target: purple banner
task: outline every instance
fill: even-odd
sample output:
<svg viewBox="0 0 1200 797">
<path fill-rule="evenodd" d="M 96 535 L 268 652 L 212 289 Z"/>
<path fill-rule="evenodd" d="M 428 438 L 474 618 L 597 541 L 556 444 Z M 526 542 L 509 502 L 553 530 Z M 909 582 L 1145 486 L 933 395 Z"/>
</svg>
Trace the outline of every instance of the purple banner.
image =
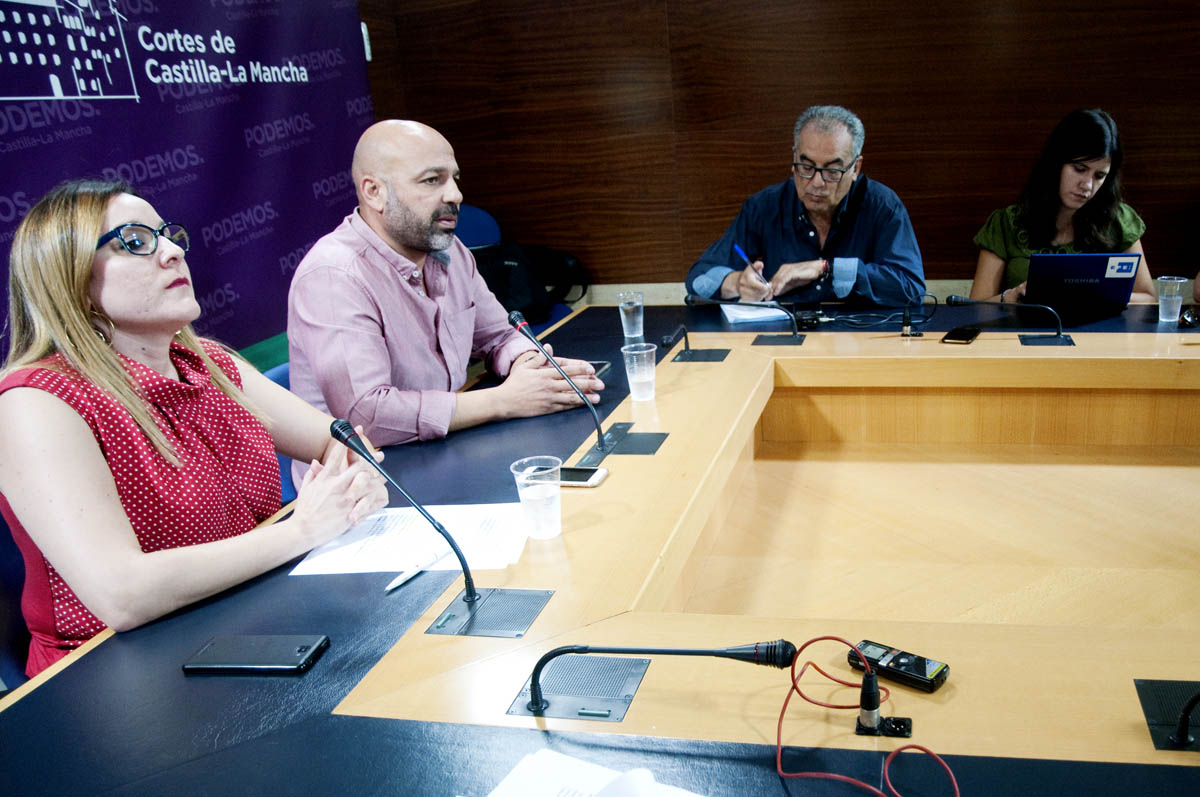
<svg viewBox="0 0 1200 797">
<path fill-rule="evenodd" d="M 191 248 L 187 257 L 203 314 L 195 325 L 199 332 L 239 348 L 285 331 L 287 285 L 304 252 L 352 209 L 355 202 L 349 167 L 355 141 L 374 119 L 356 0 L 199 0 L 190 3 L 149 0 L 0 0 L 0 245 L 6 315 L 8 252 L 17 225 L 34 202 L 64 178 L 91 177 L 126 180 L 152 203 L 165 220 L 182 223 L 190 232 Z"/>
</svg>

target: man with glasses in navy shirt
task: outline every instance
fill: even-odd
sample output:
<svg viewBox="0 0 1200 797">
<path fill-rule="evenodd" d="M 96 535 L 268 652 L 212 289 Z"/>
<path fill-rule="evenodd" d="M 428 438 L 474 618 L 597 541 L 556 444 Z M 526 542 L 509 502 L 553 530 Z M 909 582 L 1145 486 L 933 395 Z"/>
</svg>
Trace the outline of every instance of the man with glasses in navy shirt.
<svg viewBox="0 0 1200 797">
<path fill-rule="evenodd" d="M 912 225 L 903 203 L 891 189 L 862 175 L 864 127 L 857 115 L 839 106 L 809 106 L 795 124 L 791 179 L 751 195 L 727 231 L 701 255 L 686 276 L 689 293 L 711 299 L 776 300 L 801 303 L 842 300 L 863 304 L 900 306 L 919 301 L 924 289 L 922 260 Z"/>
</svg>

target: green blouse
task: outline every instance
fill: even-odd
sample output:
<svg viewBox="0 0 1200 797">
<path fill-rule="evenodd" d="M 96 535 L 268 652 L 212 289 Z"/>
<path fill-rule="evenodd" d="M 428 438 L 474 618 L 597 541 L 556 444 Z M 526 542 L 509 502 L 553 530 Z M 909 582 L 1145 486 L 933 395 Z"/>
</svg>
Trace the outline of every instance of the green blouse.
<svg viewBox="0 0 1200 797">
<path fill-rule="evenodd" d="M 1017 206 L 1011 205 L 1005 208 L 994 211 L 972 241 L 980 248 L 992 252 L 1005 261 L 1006 265 L 1002 289 L 1015 287 L 1027 279 L 1031 253 L 1078 253 L 1073 243 L 1036 249 L 1031 249 L 1027 232 L 1016 220 Z M 1117 208 L 1115 226 L 1119 232 L 1117 251 L 1125 251 L 1143 236 L 1145 224 L 1141 218 L 1129 205 L 1122 203 Z"/>
</svg>

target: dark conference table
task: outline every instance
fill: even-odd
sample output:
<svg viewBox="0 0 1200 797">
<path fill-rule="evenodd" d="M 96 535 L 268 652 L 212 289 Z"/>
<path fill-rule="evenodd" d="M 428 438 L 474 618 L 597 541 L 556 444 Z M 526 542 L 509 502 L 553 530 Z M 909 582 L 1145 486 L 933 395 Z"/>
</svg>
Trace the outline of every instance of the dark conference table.
<svg viewBox="0 0 1200 797">
<path fill-rule="evenodd" d="M 775 774 L 773 746 L 627 734 L 619 724 L 598 724 L 594 732 L 522 729 L 331 714 L 364 677 L 459 576 L 453 573 L 424 573 L 390 595 L 382 592 L 392 573 L 288 578 L 291 563 L 211 599 L 130 632 L 109 638 L 0 711 L 0 794 L 315 793 L 325 789 L 354 793 L 487 794 L 525 754 L 547 747 L 613 768 L 648 767 L 658 780 L 706 794 L 775 793 L 854 794 L 852 787 L 819 781 L 785 782 Z M 390 448 L 385 466 L 416 498 L 427 504 L 517 501 L 507 464 L 534 449 L 567 459 L 594 431 L 590 414 L 576 411 L 459 431 L 445 441 Z M 1200 783 L 1200 768 L 1184 766 L 948 755 L 964 794 L 1191 793 Z M 179 665 L 206 640 L 217 633 L 329 634 L 333 645 L 311 672 L 298 678 L 184 677 Z M 599 411 L 605 417 L 628 397 L 618 349 L 623 342 L 615 308 L 587 308 L 546 336 L 560 355 L 614 362 Z M 784 768 L 836 771 L 880 785 L 883 750 L 786 747 Z M 648 307 L 645 339 L 654 342 L 685 324 L 690 332 L 781 332 L 781 322 L 728 327 L 715 307 Z M 1017 330 L 1023 320 L 998 307 L 942 308 L 922 328 L 928 335 L 970 322 L 991 330 Z M 893 768 L 893 780 L 905 795 L 949 793 L 936 764 L 923 756 L 905 756 Z M 1134 307 L 1115 319 L 1067 331 L 1071 333 L 1157 333 L 1154 307 Z M 894 322 L 874 329 L 894 337 L 900 326 Z M 821 333 L 847 330 L 835 322 L 821 326 Z M 750 641 L 719 638 L 713 647 Z"/>
</svg>

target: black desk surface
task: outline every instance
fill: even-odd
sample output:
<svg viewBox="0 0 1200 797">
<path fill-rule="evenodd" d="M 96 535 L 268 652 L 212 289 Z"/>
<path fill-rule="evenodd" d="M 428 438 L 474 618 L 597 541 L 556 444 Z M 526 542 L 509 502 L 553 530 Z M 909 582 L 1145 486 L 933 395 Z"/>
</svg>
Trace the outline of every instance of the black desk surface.
<svg viewBox="0 0 1200 797">
<path fill-rule="evenodd" d="M 707 794 L 769 793 L 854 793 L 848 786 L 814 781 L 782 782 L 776 775 L 771 747 L 597 734 L 557 733 L 334 716 L 332 709 L 451 583 L 454 573 L 425 573 L 390 595 L 382 592 L 392 573 L 288 578 L 289 564 L 195 606 L 108 640 L 0 714 L 0 794 L 311 793 L 330 788 L 353 793 L 487 794 L 523 756 L 545 746 L 614 768 L 649 767 L 658 780 Z M 577 411 L 464 430 L 443 441 L 389 449 L 386 465 L 417 499 L 429 504 L 516 501 L 507 465 L 532 452 L 568 456 L 594 429 L 589 413 Z M 1200 768 L 949 756 L 965 794 L 1196 793 Z M 221 633 L 311 633 L 328 633 L 333 646 L 310 673 L 297 678 L 184 677 L 179 665 L 211 636 Z M 548 338 L 561 355 L 614 362 L 600 411 L 604 416 L 628 394 L 618 350 L 623 341 L 615 308 L 590 308 Z M 879 784 L 882 753 L 861 751 L 797 749 L 785 755 L 785 769 L 828 769 Z M 685 323 L 690 331 L 726 330 L 717 308 L 648 307 L 645 338 L 653 342 Z M 906 756 L 892 774 L 904 794 L 948 794 L 937 767 L 923 757 Z M 1002 308 L 940 308 L 926 329 L 946 329 L 969 322 L 1013 323 Z M 1133 307 L 1122 317 L 1073 331 L 1156 331 L 1154 307 Z M 737 327 L 737 331 L 778 331 L 782 323 Z"/>
</svg>

